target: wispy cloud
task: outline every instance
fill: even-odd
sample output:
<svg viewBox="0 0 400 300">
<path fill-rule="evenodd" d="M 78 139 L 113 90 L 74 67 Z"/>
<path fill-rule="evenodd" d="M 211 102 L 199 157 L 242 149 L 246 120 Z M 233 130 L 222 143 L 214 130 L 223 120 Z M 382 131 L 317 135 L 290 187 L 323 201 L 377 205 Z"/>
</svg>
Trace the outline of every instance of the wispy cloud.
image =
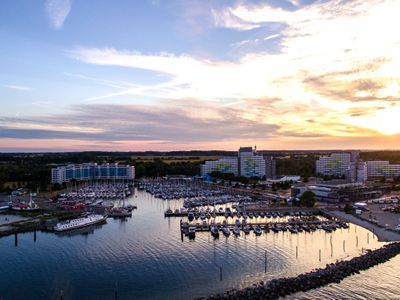
<svg viewBox="0 0 400 300">
<path fill-rule="evenodd" d="M 18 85 L 4 85 L 4 87 L 6 87 L 10 89 L 22 91 L 31 91 L 32 89 L 31 87 Z"/>
<path fill-rule="evenodd" d="M 45 10 L 53 28 L 57 30 L 61 29 L 63 27 L 64 23 L 70 12 L 71 8 L 71 1 L 73 0 L 46 0 L 45 3 Z"/>
<path fill-rule="evenodd" d="M 265 122 L 261 123 L 247 118 L 240 109 L 227 107 L 216 108 L 192 99 L 188 99 L 164 105 L 160 102 L 157 106 L 147 105 L 83 105 L 73 107 L 71 112 L 54 116 L 0 118 L 0 138 L 64 139 L 78 139 L 102 141 L 158 141 L 182 143 L 226 141 L 238 139 L 245 140 L 257 140 L 266 138 L 274 135 L 279 126 L 271 124 Z"/>
<path fill-rule="evenodd" d="M 266 37 L 263 39 L 264 41 L 274 39 L 280 37 L 280 34 L 274 34 L 270 35 Z"/>
<path fill-rule="evenodd" d="M 230 9 L 225 9 L 227 10 L 217 12 L 216 10 L 212 9 L 211 14 L 213 18 L 214 24 L 217 27 L 222 27 L 231 28 L 242 31 L 254 29 L 260 27 L 260 25 L 252 22 L 241 19 L 234 14 L 232 12 Z"/>
</svg>

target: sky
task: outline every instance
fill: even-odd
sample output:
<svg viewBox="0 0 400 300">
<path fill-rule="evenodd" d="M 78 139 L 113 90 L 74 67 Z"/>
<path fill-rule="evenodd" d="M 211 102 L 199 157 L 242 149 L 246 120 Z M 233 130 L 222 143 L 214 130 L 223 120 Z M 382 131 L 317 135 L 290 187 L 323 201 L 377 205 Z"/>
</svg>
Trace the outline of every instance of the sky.
<svg viewBox="0 0 400 300">
<path fill-rule="evenodd" d="M 271 0 L 267 1 L 201 0 L 29 0 L 1 0 L 0 6 L 0 151 L 7 152 L 104 150 L 109 151 L 180 150 L 209 149 L 236 150 L 241 146 L 257 145 L 259 149 L 400 149 L 400 36 L 397 32 L 400 27 L 400 0 Z"/>
</svg>

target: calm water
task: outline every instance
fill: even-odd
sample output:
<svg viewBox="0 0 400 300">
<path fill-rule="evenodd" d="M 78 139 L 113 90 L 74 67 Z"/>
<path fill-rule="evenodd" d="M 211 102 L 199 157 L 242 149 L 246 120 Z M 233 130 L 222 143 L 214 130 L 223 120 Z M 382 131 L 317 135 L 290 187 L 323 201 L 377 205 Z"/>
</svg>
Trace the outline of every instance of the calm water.
<svg viewBox="0 0 400 300">
<path fill-rule="evenodd" d="M 145 192 L 136 192 L 136 196 L 130 200 L 138 204 L 139 209 L 133 212 L 133 217 L 125 221 L 109 219 L 107 224 L 88 229 L 76 234 L 58 235 L 51 233 L 37 233 L 37 242 L 33 242 L 33 233 L 20 234 L 18 247 L 14 247 L 14 236 L 0 239 L 0 299 L 59 299 L 61 289 L 65 299 L 113 299 L 115 287 L 118 291 L 118 299 L 190 299 L 194 297 L 226 290 L 235 287 L 244 287 L 260 280 L 267 280 L 275 277 L 290 276 L 322 266 L 333 261 L 358 255 L 363 247 L 372 249 L 380 246 L 375 237 L 363 228 L 353 225 L 348 229 L 340 229 L 330 235 L 322 231 L 293 235 L 289 232 L 269 233 L 257 237 L 252 233 L 246 236 L 224 238 L 221 233 L 219 240 L 214 240 L 209 233 L 197 233 L 195 241 L 181 240 L 178 218 L 164 219 L 163 214 L 168 207 L 176 208 L 181 206 L 181 202 L 157 200 Z M 296 298 L 379 297 L 388 298 L 400 294 L 400 259 L 396 258 L 387 263 L 353 277 L 347 279 L 342 283 L 306 293 L 296 294 Z M 265 264 L 265 249 L 267 253 L 267 273 L 264 272 Z M 219 273 L 220 265 L 222 269 L 222 282 Z M 319 263 L 319 249 L 323 255 Z M 298 256 L 296 259 L 296 245 L 298 249 Z M 333 246 L 331 251 L 331 237 Z"/>
</svg>

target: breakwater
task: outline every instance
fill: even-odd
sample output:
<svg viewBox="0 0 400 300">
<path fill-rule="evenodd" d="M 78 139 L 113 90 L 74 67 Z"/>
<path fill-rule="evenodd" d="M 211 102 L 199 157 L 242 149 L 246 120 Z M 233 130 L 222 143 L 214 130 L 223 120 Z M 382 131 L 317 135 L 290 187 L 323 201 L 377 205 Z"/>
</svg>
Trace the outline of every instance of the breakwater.
<svg viewBox="0 0 400 300">
<path fill-rule="evenodd" d="M 207 297 L 195 298 L 199 299 L 215 300 L 220 299 L 275 299 L 299 292 L 303 292 L 324 286 L 331 283 L 339 283 L 345 278 L 352 275 L 360 273 L 360 271 L 365 270 L 387 261 L 399 254 L 400 254 L 400 243 L 392 243 L 386 245 L 381 248 L 372 251 L 368 251 L 363 255 L 347 260 L 329 264 L 325 268 L 321 268 L 293 277 L 288 277 L 276 279 L 266 282 L 260 282 L 250 287 L 238 290 L 234 289 L 221 294 L 212 295 Z"/>
</svg>

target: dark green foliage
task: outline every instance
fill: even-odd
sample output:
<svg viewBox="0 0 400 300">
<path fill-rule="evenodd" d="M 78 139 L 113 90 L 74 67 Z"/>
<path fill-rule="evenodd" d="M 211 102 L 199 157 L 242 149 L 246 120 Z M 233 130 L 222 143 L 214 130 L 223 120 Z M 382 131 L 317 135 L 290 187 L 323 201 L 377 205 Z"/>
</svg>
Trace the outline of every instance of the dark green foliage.
<svg viewBox="0 0 400 300">
<path fill-rule="evenodd" d="M 292 155 L 288 157 L 276 157 L 277 173 L 279 175 L 299 175 L 302 177 L 315 177 L 315 163 L 318 158 L 318 156 L 310 154 L 308 155 L 302 155 L 300 156 Z"/>
<path fill-rule="evenodd" d="M 315 194 L 311 191 L 306 191 L 299 197 L 300 201 L 299 202 L 300 206 L 313 207 L 316 201 Z"/>
<path fill-rule="evenodd" d="M 386 160 L 390 162 L 392 164 L 400 164 L 400 151 L 371 151 L 369 152 L 361 152 L 360 154 L 361 158 L 365 161 L 374 160 Z"/>
<path fill-rule="evenodd" d="M 354 212 L 354 208 L 349 203 L 346 203 L 345 207 L 344 205 L 344 212 L 348 214 L 350 214 Z"/>
</svg>

